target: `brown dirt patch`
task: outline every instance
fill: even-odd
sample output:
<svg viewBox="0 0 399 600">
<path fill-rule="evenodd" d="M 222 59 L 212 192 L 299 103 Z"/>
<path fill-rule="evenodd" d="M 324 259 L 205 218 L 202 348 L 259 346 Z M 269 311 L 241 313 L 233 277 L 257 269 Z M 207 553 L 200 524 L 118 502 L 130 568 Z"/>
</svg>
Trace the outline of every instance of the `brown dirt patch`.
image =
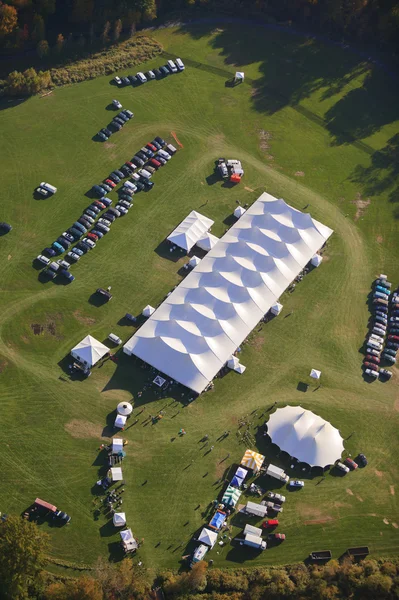
<svg viewBox="0 0 399 600">
<path fill-rule="evenodd" d="M 8 259 L 9 261 L 12 257 L 12 255 L 8 255 Z"/>
<path fill-rule="evenodd" d="M 372 201 L 368 198 L 367 200 L 362 199 L 360 193 L 356 193 L 356 198 L 352 202 L 356 207 L 355 221 L 359 220 L 359 218 L 363 217 L 367 209 L 371 202 Z"/>
<path fill-rule="evenodd" d="M 261 129 L 258 133 L 259 135 L 259 139 L 260 141 L 259 146 L 262 151 L 266 151 L 270 149 L 271 147 L 272 134 L 270 132 Z"/>
<path fill-rule="evenodd" d="M 389 524 L 389 520 L 386 518 L 383 519 L 384 524 L 388 525 Z"/>
<path fill-rule="evenodd" d="M 395 495 L 395 487 L 394 485 L 390 485 L 390 493 L 391 495 Z"/>
<path fill-rule="evenodd" d="M 383 476 L 383 472 L 376 470 L 374 470 L 375 473 L 377 477 L 382 478 Z"/>
<path fill-rule="evenodd" d="M 346 493 L 352 496 L 354 495 L 354 494 L 351 489 L 347 488 L 346 491 Z"/>
<path fill-rule="evenodd" d="M 357 499 L 361 502 L 363 502 L 363 500 L 360 496 L 356 496 Z"/>
<path fill-rule="evenodd" d="M 377 243 L 381 244 L 384 241 L 382 236 L 378 235 L 376 239 Z"/>
<path fill-rule="evenodd" d="M 394 410 L 398 411 L 399 413 L 399 396 L 398 396 L 394 403 Z"/>
<path fill-rule="evenodd" d="M 103 145 L 105 148 L 112 148 L 116 146 L 116 144 L 109 142 L 104 142 Z"/>
<path fill-rule="evenodd" d="M 47 315 L 45 323 L 41 324 L 42 323 L 34 323 L 30 325 L 34 335 L 41 335 L 47 333 L 54 336 L 58 339 L 62 339 L 63 336 L 57 335 L 57 331 L 56 322 L 62 320 L 62 313 L 55 313 L 57 314 Z"/>
<path fill-rule="evenodd" d="M 25 344 L 29 344 L 30 342 L 29 338 L 28 337 L 23 335 L 22 337 L 21 335 L 21 339 Z"/>
<path fill-rule="evenodd" d="M 248 187 L 244 187 L 245 190 L 250 192 L 254 192 L 254 190 L 253 189 Z"/>
<path fill-rule="evenodd" d="M 304 521 L 304 525 L 310 525 L 323 524 L 334 520 L 333 517 L 329 516 L 327 516 L 322 518 Z"/>
<path fill-rule="evenodd" d="M 314 507 L 304 506 L 299 508 L 298 512 L 300 513 L 302 517 L 306 519 L 306 517 L 313 517 L 303 521 L 305 525 L 321 524 L 329 522 L 334 520 L 332 516 L 324 513 L 321 510 Z"/>
<path fill-rule="evenodd" d="M 293 174 L 297 177 L 304 177 L 305 175 L 306 174 L 302 171 L 298 171 Z"/>
<path fill-rule="evenodd" d="M 392 523 L 392 526 L 397 529 L 399 528 L 399 525 L 396 523 Z"/>
<path fill-rule="evenodd" d="M 267 160 L 272 161 L 274 160 L 274 156 L 270 154 L 267 154 L 266 157 Z"/>
<path fill-rule="evenodd" d="M 96 319 L 89 317 L 87 317 L 81 314 L 79 309 L 78 309 L 74 311 L 73 315 L 77 321 L 85 325 L 92 325 L 96 323 Z"/>
<path fill-rule="evenodd" d="M 80 439 L 102 438 L 103 425 L 92 423 L 92 422 L 74 419 L 68 423 L 64 427 L 65 429 L 72 437 Z"/>
</svg>

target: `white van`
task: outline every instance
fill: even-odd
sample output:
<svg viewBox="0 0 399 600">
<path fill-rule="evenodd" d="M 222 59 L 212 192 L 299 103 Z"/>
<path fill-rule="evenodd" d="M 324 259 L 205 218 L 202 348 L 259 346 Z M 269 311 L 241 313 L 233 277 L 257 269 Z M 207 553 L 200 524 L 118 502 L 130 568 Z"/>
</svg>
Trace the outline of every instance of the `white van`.
<svg viewBox="0 0 399 600">
<path fill-rule="evenodd" d="M 167 63 L 168 68 L 173 72 L 171 73 L 176 73 L 178 70 L 175 63 L 171 60 L 168 60 Z"/>
<path fill-rule="evenodd" d="M 38 193 L 44 196 L 46 196 L 50 194 L 54 194 L 57 192 L 57 188 L 48 183 L 44 182 L 41 182 L 37 189 Z"/>
<path fill-rule="evenodd" d="M 167 161 L 171 159 L 171 155 L 169 153 L 162 149 L 161 148 L 158 152 L 158 155 L 167 160 Z"/>
<path fill-rule="evenodd" d="M 124 187 L 129 189 L 133 191 L 133 192 L 137 191 L 137 186 L 131 182 L 130 181 L 126 181 L 124 184 Z"/>
<path fill-rule="evenodd" d="M 145 179 L 150 179 L 152 174 L 148 171 L 144 169 L 141 169 L 139 172 L 141 176 L 147 178 Z"/>
<path fill-rule="evenodd" d="M 179 71 L 183 71 L 185 69 L 185 65 L 184 64 L 180 58 L 176 58 L 176 65 Z"/>
<path fill-rule="evenodd" d="M 120 338 L 115 334 L 111 333 L 108 335 L 108 339 L 112 342 L 118 345 L 120 345 L 122 342 L 121 338 Z"/>
<path fill-rule="evenodd" d="M 143 83 L 147 82 L 147 78 L 146 77 L 142 72 L 138 72 L 137 75 L 138 80 L 139 78 L 140 83 Z"/>
</svg>

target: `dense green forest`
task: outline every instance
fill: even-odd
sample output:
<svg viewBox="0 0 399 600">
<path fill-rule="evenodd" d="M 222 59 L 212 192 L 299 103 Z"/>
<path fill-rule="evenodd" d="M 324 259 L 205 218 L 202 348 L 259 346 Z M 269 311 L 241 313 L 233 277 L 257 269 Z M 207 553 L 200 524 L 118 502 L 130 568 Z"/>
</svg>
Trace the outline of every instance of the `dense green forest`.
<svg viewBox="0 0 399 600">
<path fill-rule="evenodd" d="M 59 54 L 66 50 L 90 48 L 93 44 L 104 44 L 117 41 L 121 35 L 132 35 L 138 26 L 150 23 L 158 17 L 162 18 L 170 14 L 189 9 L 195 10 L 196 16 L 209 16 L 212 12 L 225 13 L 243 18 L 261 18 L 268 22 L 291 23 L 318 31 L 362 42 L 372 42 L 380 46 L 398 48 L 399 32 L 399 2 L 395 0 L 110 0 L 8 0 L 0 3 L 0 51 L 8 55 L 35 49 L 40 57 L 44 57 L 50 52 Z"/>
</svg>

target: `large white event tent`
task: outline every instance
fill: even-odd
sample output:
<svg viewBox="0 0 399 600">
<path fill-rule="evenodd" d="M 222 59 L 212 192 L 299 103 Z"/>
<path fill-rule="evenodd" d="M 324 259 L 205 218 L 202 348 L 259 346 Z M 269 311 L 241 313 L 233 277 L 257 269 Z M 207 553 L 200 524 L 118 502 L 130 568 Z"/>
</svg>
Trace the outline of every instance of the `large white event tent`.
<svg viewBox="0 0 399 600">
<path fill-rule="evenodd" d="M 206 217 L 195 211 L 191 211 L 189 214 L 171 234 L 167 238 L 168 241 L 188 252 L 203 236 L 211 227 L 214 223 L 214 221 Z"/>
<path fill-rule="evenodd" d="M 202 260 L 164 301 L 145 323 L 123 347 L 125 354 L 135 355 L 170 377 L 198 393 L 202 392 L 271 307 L 329 237 L 333 233 L 331 229 L 269 194 L 264 192 L 245 213 L 216 244 Z"/>
<path fill-rule="evenodd" d="M 316 414 L 299 406 L 287 406 L 278 409 L 271 415 L 267 423 L 268 433 L 272 440 L 279 448 L 300 461 L 313 466 L 324 467 L 334 464 L 336 460 L 340 459 L 344 448 L 343 439 L 336 428 Z"/>
<path fill-rule="evenodd" d="M 103 356 L 109 352 L 109 348 L 100 342 L 90 335 L 87 335 L 84 339 L 71 350 L 71 355 L 76 359 L 85 365 L 91 367 L 97 363 Z"/>
</svg>

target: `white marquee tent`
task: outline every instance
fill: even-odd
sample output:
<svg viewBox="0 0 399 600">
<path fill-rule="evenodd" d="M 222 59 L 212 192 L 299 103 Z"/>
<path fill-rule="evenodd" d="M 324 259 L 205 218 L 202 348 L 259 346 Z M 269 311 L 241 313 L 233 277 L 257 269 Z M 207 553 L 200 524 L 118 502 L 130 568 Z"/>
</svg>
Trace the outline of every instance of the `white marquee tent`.
<svg viewBox="0 0 399 600">
<path fill-rule="evenodd" d="M 175 380 L 198 393 L 204 390 L 248 335 L 332 233 L 331 229 L 267 193 L 263 193 L 258 199 L 216 244 L 213 248 L 164 301 L 149 319 L 124 346 L 124 352 L 129 355 L 135 355 Z"/>
<path fill-rule="evenodd" d="M 198 541 L 212 548 L 215 544 L 217 540 L 217 532 L 209 530 L 210 529 L 204 528 L 203 528 L 198 538 Z"/>
<path fill-rule="evenodd" d="M 113 438 L 112 441 L 112 453 L 114 454 L 118 454 L 118 453 L 123 451 L 123 439 L 119 438 Z"/>
<path fill-rule="evenodd" d="M 119 527 L 126 525 L 126 514 L 124 513 L 115 513 L 113 516 L 113 522 L 114 526 Z"/>
<path fill-rule="evenodd" d="M 122 469 L 119 467 L 114 467 L 110 469 L 111 477 L 113 482 L 116 481 L 121 481 L 123 480 Z"/>
<path fill-rule="evenodd" d="M 71 350 L 71 355 L 76 359 L 85 365 L 91 367 L 97 363 L 101 358 L 109 352 L 109 348 L 100 342 L 90 335 L 88 335 L 78 344 Z"/>
<path fill-rule="evenodd" d="M 127 417 L 123 415 L 117 414 L 117 415 L 114 422 L 114 427 L 117 428 L 123 429 L 126 423 L 127 419 Z"/>
<path fill-rule="evenodd" d="M 183 249 L 188 252 L 211 227 L 215 222 L 195 211 L 191 211 L 190 213 L 171 234 L 167 238 L 171 243 Z"/>
<path fill-rule="evenodd" d="M 278 409 L 271 415 L 267 423 L 268 433 L 274 443 L 282 450 L 301 461 L 313 466 L 325 467 L 334 464 L 336 460 L 340 459 L 344 448 L 343 439 L 336 428 L 316 414 L 299 406 L 287 406 Z"/>
<path fill-rule="evenodd" d="M 244 72 L 236 72 L 235 75 L 235 81 L 243 82 L 245 77 L 245 76 Z"/>
<path fill-rule="evenodd" d="M 208 252 L 216 245 L 219 240 L 217 237 L 209 232 L 206 232 L 198 241 L 196 245 L 201 249 L 207 252 Z"/>
<path fill-rule="evenodd" d="M 237 218 L 239 218 L 244 215 L 246 211 L 242 206 L 238 206 L 234 211 L 234 216 Z"/>
<path fill-rule="evenodd" d="M 323 258 L 321 255 L 317 254 L 316 255 L 312 257 L 311 262 L 312 266 L 318 267 L 322 262 Z"/>
</svg>

